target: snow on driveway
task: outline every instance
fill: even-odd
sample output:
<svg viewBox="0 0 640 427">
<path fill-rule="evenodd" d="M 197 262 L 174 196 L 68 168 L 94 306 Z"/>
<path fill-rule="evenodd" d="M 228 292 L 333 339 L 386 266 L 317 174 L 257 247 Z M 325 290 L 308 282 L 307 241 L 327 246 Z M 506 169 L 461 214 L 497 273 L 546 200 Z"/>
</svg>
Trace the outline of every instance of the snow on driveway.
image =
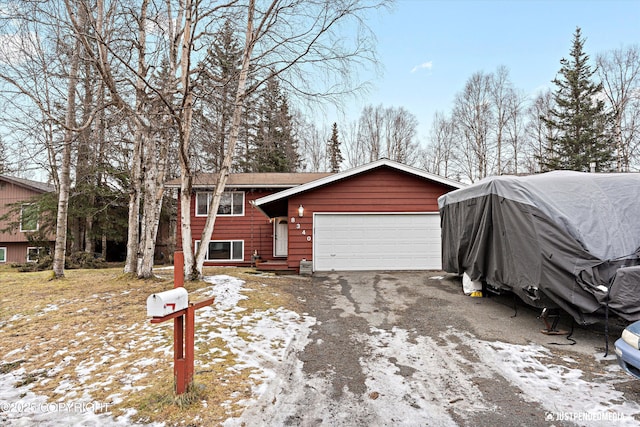
<svg viewBox="0 0 640 427">
<path fill-rule="evenodd" d="M 619 382 L 631 380 L 615 364 L 605 363 L 595 372 L 581 370 L 580 363 L 567 357 L 558 357 L 547 347 L 534 343 L 521 345 L 479 339 L 471 333 L 451 327 L 430 336 L 396 326 L 397 315 L 415 302 L 419 293 L 408 292 L 408 301 L 393 280 L 386 280 L 384 274 L 374 279 L 351 276 L 345 278 L 330 274 L 326 281 L 330 300 L 334 300 L 331 314 L 347 320 L 343 323 L 337 322 L 339 333 L 352 335 L 347 339 L 337 340 L 333 345 L 348 343 L 354 348 L 352 354 L 360 355 L 357 360 L 358 370 L 365 374 L 365 390 L 356 394 L 346 386 L 337 392 L 333 385 L 343 383 L 354 371 L 338 371 L 339 360 L 305 371 L 293 348 L 287 361 L 281 365 L 274 381 L 262 388 L 263 393 L 250 402 L 241 417 L 227 420 L 226 426 L 254 425 L 409 426 L 418 425 L 455 426 L 466 421 L 471 425 L 478 419 L 494 419 L 490 416 L 506 408 L 498 408 L 496 398 L 487 394 L 486 384 L 497 385 L 502 384 L 519 398 L 543 410 L 535 424 L 565 422 L 591 426 L 636 426 L 640 417 L 640 405 L 628 399 L 613 387 Z M 318 357 L 336 350 L 320 339 L 312 340 L 313 334 L 297 338 L 296 346 L 301 349 L 307 345 L 322 350 L 306 351 L 303 359 Z M 351 331 L 349 323 L 361 323 L 364 319 L 369 325 L 369 330 Z M 488 414 L 485 418 L 477 418 L 480 413 Z M 356 281 L 351 287 L 348 280 Z M 318 321 L 314 328 L 321 328 Z"/>
<path fill-rule="evenodd" d="M 589 426 L 638 426 L 638 421 L 632 417 L 640 415 L 640 404 L 626 400 L 613 386 L 617 366 L 610 367 L 611 372 L 594 381 L 584 379 L 582 370 L 546 361 L 550 356 L 550 350 L 537 344 L 519 345 L 479 340 L 469 333 L 450 329 L 435 340 L 429 337 L 414 337 L 410 331 L 394 328 L 390 331 L 372 328 L 370 335 L 358 337 L 359 344 L 371 348 L 371 356 L 361 359 L 361 366 L 367 377 L 366 382 L 367 390 L 364 396 L 357 396 L 345 389 L 338 401 L 332 398 L 331 377 L 307 376 L 302 371 L 302 362 L 290 360 L 282 372 L 287 378 L 278 378 L 251 402 L 246 402 L 248 408 L 240 418 L 226 420 L 225 426 L 256 425 L 313 425 L 321 420 L 323 425 L 420 425 L 453 426 L 459 425 L 450 415 L 451 410 L 462 418 L 478 411 L 495 411 L 496 407 L 485 402 L 482 393 L 472 379 L 500 375 L 522 391 L 522 395 L 545 408 L 545 421 L 566 421 Z M 474 364 L 456 349 L 461 345 L 475 349 Z M 400 370 L 411 370 L 410 381 Z"/>
</svg>

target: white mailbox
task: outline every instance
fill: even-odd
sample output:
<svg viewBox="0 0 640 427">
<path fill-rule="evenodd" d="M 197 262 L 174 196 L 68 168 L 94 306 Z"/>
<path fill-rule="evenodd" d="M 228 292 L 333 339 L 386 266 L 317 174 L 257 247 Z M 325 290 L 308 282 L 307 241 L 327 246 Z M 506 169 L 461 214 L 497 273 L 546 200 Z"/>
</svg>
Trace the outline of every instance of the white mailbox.
<svg viewBox="0 0 640 427">
<path fill-rule="evenodd" d="M 161 317 L 186 308 L 188 307 L 188 291 L 183 287 L 179 287 L 171 290 L 150 295 L 147 299 L 147 316 Z"/>
</svg>

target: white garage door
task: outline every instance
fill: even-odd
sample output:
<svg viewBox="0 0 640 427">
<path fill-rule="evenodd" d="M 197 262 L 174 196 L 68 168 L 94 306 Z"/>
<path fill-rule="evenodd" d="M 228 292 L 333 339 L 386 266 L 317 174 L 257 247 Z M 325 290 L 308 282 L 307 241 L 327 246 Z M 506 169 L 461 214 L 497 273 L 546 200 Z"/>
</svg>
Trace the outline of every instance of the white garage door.
<svg viewBox="0 0 640 427">
<path fill-rule="evenodd" d="M 440 217 L 438 213 L 400 213 L 396 214 L 314 214 L 313 261 L 315 271 L 378 270 L 420 270 L 441 269 Z"/>
</svg>

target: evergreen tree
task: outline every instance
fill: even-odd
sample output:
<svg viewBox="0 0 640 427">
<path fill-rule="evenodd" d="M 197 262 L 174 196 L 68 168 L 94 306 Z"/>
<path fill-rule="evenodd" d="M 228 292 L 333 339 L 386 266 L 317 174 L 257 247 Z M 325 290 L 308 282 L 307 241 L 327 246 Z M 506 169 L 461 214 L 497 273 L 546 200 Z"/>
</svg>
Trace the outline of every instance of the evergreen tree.
<svg viewBox="0 0 640 427">
<path fill-rule="evenodd" d="M 202 146 L 201 169 L 208 171 L 218 171 L 222 163 L 228 143 L 227 139 L 230 132 L 232 114 L 241 63 L 242 48 L 238 39 L 231 21 L 227 20 L 214 36 L 213 41 L 202 64 L 202 82 L 198 89 L 198 94 L 201 100 L 199 107 L 193 114 L 196 122 L 195 139 Z M 245 162 L 246 152 L 244 156 L 239 156 L 238 162 Z"/>
<path fill-rule="evenodd" d="M 251 171 L 256 172 L 294 172 L 298 169 L 300 162 L 298 151 L 298 145 L 293 132 L 293 121 L 289 109 L 288 99 L 281 89 L 279 83 L 276 79 L 270 79 L 260 94 L 257 112 L 257 129 L 251 153 L 251 160 L 252 164 Z"/>
<path fill-rule="evenodd" d="M 555 107 L 550 110 L 548 116 L 542 118 L 553 136 L 549 137 L 546 157 L 540 161 L 545 170 L 562 169 L 581 171 L 589 171 L 593 162 L 597 171 L 609 170 L 613 157 L 613 147 L 609 130 L 609 118 L 604 108 L 604 101 L 597 96 L 602 92 L 602 83 L 593 83 L 592 78 L 595 73 L 588 64 L 589 56 L 583 52 L 584 40 L 579 27 L 574 34 L 574 39 L 569 59 L 562 58 L 561 62 L 560 77 L 553 80 L 557 88 L 554 94 Z"/>
<path fill-rule="evenodd" d="M 340 147 L 340 142 L 338 138 L 338 132 L 337 123 L 334 122 L 332 126 L 332 134 L 329 140 L 328 148 L 329 154 L 330 168 L 331 172 L 336 173 L 340 171 L 340 165 L 344 159 L 341 152 Z"/>
</svg>

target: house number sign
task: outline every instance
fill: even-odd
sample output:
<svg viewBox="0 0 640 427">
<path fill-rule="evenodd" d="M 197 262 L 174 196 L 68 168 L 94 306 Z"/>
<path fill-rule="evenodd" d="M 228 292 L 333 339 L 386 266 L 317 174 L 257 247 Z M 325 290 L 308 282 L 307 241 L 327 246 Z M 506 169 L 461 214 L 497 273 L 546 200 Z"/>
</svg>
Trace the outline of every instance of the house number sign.
<svg viewBox="0 0 640 427">
<path fill-rule="evenodd" d="M 301 233 L 302 235 L 306 236 L 306 240 L 310 242 L 311 240 L 311 236 L 309 235 L 307 235 L 306 229 L 302 229 L 301 228 L 301 225 L 298 223 L 297 222 L 295 227 L 298 231 L 299 230 L 301 229 Z M 293 223 L 295 223 L 295 219 L 293 216 L 291 219 L 292 224 Z"/>
</svg>

